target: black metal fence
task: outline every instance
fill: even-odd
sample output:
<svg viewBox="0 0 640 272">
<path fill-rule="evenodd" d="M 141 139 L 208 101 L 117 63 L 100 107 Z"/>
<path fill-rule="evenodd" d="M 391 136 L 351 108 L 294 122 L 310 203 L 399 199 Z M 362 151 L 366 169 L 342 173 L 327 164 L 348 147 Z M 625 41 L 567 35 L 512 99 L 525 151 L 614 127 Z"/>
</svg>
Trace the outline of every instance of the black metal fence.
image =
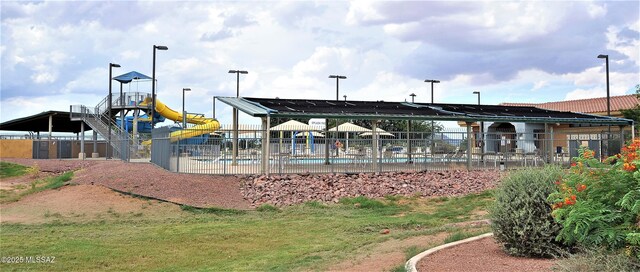
<svg viewBox="0 0 640 272">
<path fill-rule="evenodd" d="M 374 137 L 369 133 L 330 132 L 325 136 L 320 131 L 312 133 L 296 131 L 266 131 L 257 126 L 250 128 L 244 127 L 238 135 L 237 153 L 233 153 L 233 134 L 227 129 L 213 133 L 202 131 L 200 136 L 183 139 L 167 130 L 154 130 L 150 161 L 173 172 L 229 175 L 238 174 L 344 173 L 447 170 L 452 169 L 509 169 L 525 167 L 538 167 L 547 164 L 569 165 L 571 157 L 577 156 L 579 147 L 586 146 L 595 151 L 598 158 L 618 153 L 623 143 L 624 131 L 590 131 L 580 130 L 532 131 L 528 133 L 517 133 L 512 130 L 495 129 L 481 134 L 477 132 L 467 133 L 466 129 L 449 129 L 435 133 L 398 131 L 378 132 Z"/>
</svg>

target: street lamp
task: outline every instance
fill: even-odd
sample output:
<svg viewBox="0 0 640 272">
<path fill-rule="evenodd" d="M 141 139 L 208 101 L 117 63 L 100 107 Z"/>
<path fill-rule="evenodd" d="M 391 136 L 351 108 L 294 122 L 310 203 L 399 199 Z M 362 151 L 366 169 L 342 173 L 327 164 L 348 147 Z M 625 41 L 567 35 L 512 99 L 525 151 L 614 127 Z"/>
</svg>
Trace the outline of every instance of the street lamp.
<svg viewBox="0 0 640 272">
<path fill-rule="evenodd" d="M 336 75 L 329 75 L 328 79 L 329 78 L 335 78 L 336 80 L 336 101 L 339 101 L 339 81 L 340 79 L 344 79 L 348 78 L 346 76 Z M 336 140 L 338 137 L 338 122 L 336 122 Z M 329 148 L 328 145 L 325 145 L 326 154 L 328 154 L 328 152 Z M 339 154 L 339 150 L 336 146 L 336 156 L 340 155 Z M 325 164 L 329 164 L 328 157 L 328 155 L 326 157 Z M 328 119 L 326 122 L 327 126 L 328 124 Z"/>
<path fill-rule="evenodd" d="M 478 140 L 479 140 L 479 147 L 483 148 L 482 147 L 483 145 L 482 143 L 484 136 L 483 132 L 484 128 L 484 124 L 483 121 L 480 121 L 480 129 L 479 127 L 480 136 Z M 479 91 L 475 91 L 472 93 L 477 95 L 477 104 L 481 106 L 480 93 Z M 483 154 L 481 159 L 482 161 L 483 159 Z M 485 153 L 482 151 L 481 149 L 481 153 Z"/>
<path fill-rule="evenodd" d="M 233 132 L 234 130 L 232 145 L 232 165 L 237 165 L 238 145 L 238 109 L 234 107 L 233 112 Z M 242 74 L 248 74 L 248 71 L 240 70 L 229 70 L 228 73 L 235 73 L 237 76 L 237 90 L 236 97 L 239 97 L 239 75 Z"/>
<path fill-rule="evenodd" d="M 435 103 L 434 102 L 434 83 L 440 83 L 440 81 L 439 80 L 427 79 L 423 81 L 431 83 L 431 104 Z M 432 119 L 431 124 L 431 139 L 431 153 L 432 155 L 435 147 L 434 137 L 435 135 L 434 126 L 434 122 Z"/>
<path fill-rule="evenodd" d="M 118 64 L 113 63 L 109 63 L 109 82 L 108 103 L 108 117 L 109 121 L 108 130 L 108 145 L 105 149 L 106 153 L 105 155 L 106 159 L 110 159 L 109 150 L 111 146 L 111 122 L 112 100 L 112 68 L 117 68 L 122 67 Z"/>
<path fill-rule="evenodd" d="M 345 102 L 347 99 L 347 95 L 343 95 L 344 99 Z"/>
<path fill-rule="evenodd" d="M 603 58 L 605 59 L 606 67 L 606 80 L 607 88 L 606 92 L 607 98 L 607 116 L 609 117 L 611 116 L 610 107 L 610 102 L 609 73 L 609 62 L 608 55 L 601 54 L 596 57 L 598 58 Z M 612 126 L 608 125 L 608 132 L 607 138 L 608 140 L 611 136 L 611 127 Z M 609 152 L 608 149 L 608 144 L 607 147 L 607 153 Z M 603 153 L 602 151 L 601 154 Z"/>
<path fill-rule="evenodd" d="M 407 163 L 413 163 L 412 158 L 412 143 L 410 137 L 411 124 L 412 124 L 411 120 L 408 120 L 407 132 L 408 150 L 408 159 Z M 412 103 L 414 103 L 416 94 L 414 93 L 412 93 L 410 94 Z"/>
<path fill-rule="evenodd" d="M 431 102 L 433 105 L 434 101 L 434 83 L 440 83 L 440 81 L 438 80 L 432 80 L 428 79 L 423 82 L 430 82 L 431 84 Z"/>
<path fill-rule="evenodd" d="M 346 76 L 336 75 L 329 75 L 329 78 L 335 78 L 336 80 L 336 100 L 339 100 L 339 81 L 340 79 L 344 79 L 348 78 Z"/>
<path fill-rule="evenodd" d="M 609 62 L 608 55 L 605 55 L 601 54 L 596 57 L 598 58 L 605 59 L 606 67 L 606 80 L 607 88 L 606 92 L 607 96 L 607 116 L 611 116 L 610 109 L 610 97 L 609 78 Z"/>
<path fill-rule="evenodd" d="M 154 121 L 155 115 L 156 95 L 155 91 L 156 81 L 155 77 L 156 57 L 156 50 L 168 50 L 168 47 L 166 46 L 153 45 L 153 55 L 152 76 L 152 106 L 150 119 L 151 121 L 151 128 L 153 129 L 155 126 L 155 119 Z"/>
<path fill-rule="evenodd" d="M 186 119 L 185 102 L 185 92 L 190 91 L 192 90 L 189 88 L 183 88 L 182 91 L 182 121 L 183 129 L 186 129 Z"/>
</svg>

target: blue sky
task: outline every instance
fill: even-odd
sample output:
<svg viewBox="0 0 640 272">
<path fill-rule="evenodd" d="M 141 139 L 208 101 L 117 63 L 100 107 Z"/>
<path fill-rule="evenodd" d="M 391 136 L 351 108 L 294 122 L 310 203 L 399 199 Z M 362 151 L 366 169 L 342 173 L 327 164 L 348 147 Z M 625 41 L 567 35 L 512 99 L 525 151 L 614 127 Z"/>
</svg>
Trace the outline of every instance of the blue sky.
<svg viewBox="0 0 640 272">
<path fill-rule="evenodd" d="M 95 105 L 108 94 L 108 62 L 118 63 L 123 67 L 114 69 L 114 76 L 133 70 L 152 75 L 152 45 L 166 45 L 170 50 L 157 52 L 158 98 L 174 109 L 180 110 L 183 87 L 193 89 L 186 97 L 187 110 L 212 116 L 212 96 L 236 96 L 236 76 L 228 73 L 231 68 L 250 71 L 240 79 L 240 96 L 323 99 L 335 99 L 335 81 L 327 77 L 331 74 L 345 75 L 349 78 L 340 82 L 340 97 L 345 94 L 349 100 L 403 101 L 415 92 L 417 102 L 430 102 L 430 87 L 424 79 L 439 79 L 441 83 L 435 85 L 435 101 L 445 103 L 476 103 L 475 91 L 480 91 L 483 105 L 504 102 L 541 102 L 606 96 L 604 61 L 595 57 L 600 54 L 610 55 L 611 95 L 631 94 L 640 80 L 640 5 L 638 1 L 545 1 L 527 2 L 433 1 L 393 2 L 371 1 L 267 1 L 208 2 L 135 1 L 119 2 L 89 1 L 1 1 L 1 102 L 0 122 L 49 110 L 68 110 L 70 105 Z M 230 123 L 231 109 L 218 103 L 217 114 L 222 123 Z M 125 91 L 149 91 L 150 84 L 125 86 Z M 258 123 L 245 117 L 242 122 Z M 119 91 L 118 85 L 114 83 L 114 93 Z"/>
</svg>

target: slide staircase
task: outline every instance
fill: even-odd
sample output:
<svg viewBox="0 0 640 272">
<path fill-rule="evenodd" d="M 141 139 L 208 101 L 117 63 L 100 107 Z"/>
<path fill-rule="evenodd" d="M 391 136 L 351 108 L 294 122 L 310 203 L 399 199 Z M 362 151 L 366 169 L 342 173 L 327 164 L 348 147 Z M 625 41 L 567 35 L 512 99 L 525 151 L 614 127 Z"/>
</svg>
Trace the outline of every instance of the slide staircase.
<svg viewBox="0 0 640 272">
<path fill-rule="evenodd" d="M 95 131 L 106 140 L 109 139 L 109 127 L 111 127 L 110 134 L 112 152 L 110 152 L 112 157 L 118 157 L 125 159 L 128 154 L 123 153 L 123 149 L 134 143 L 133 135 L 124 132 L 116 122 L 115 119 L 111 117 L 108 108 L 108 95 L 93 108 L 82 105 L 72 105 L 70 112 L 71 120 L 82 121 L 89 125 L 91 129 Z M 112 101 L 112 107 L 121 100 L 120 97 L 114 97 L 117 98 Z M 122 135 L 128 135 L 126 139 L 122 139 Z M 126 144 L 122 143 L 126 140 Z"/>
</svg>

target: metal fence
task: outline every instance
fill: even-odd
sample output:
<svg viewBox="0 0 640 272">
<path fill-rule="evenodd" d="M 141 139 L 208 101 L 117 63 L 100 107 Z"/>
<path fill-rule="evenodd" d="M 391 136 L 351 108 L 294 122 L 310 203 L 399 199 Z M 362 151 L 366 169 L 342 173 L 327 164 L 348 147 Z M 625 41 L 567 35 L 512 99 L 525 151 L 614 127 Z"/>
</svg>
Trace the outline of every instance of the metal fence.
<svg viewBox="0 0 640 272">
<path fill-rule="evenodd" d="M 517 133 L 513 131 L 494 130 L 481 134 L 477 132 L 468 134 L 466 129 L 449 129 L 435 133 L 398 131 L 382 133 L 374 137 L 360 133 L 331 132 L 327 135 L 303 133 L 296 131 L 266 131 L 257 126 L 244 126 L 238 135 L 237 154 L 233 153 L 233 138 L 231 132 L 225 129 L 215 133 L 201 132 L 202 136 L 186 139 L 171 136 L 169 130 L 154 132 L 150 161 L 172 172 L 228 175 L 239 174 L 345 173 L 442 170 L 455 169 L 509 169 L 527 167 L 538 167 L 547 164 L 569 165 L 571 158 L 577 156 L 580 146 L 586 146 L 595 151 L 598 158 L 620 152 L 624 131 L 611 132 L 571 130 L 544 132 Z"/>
</svg>

